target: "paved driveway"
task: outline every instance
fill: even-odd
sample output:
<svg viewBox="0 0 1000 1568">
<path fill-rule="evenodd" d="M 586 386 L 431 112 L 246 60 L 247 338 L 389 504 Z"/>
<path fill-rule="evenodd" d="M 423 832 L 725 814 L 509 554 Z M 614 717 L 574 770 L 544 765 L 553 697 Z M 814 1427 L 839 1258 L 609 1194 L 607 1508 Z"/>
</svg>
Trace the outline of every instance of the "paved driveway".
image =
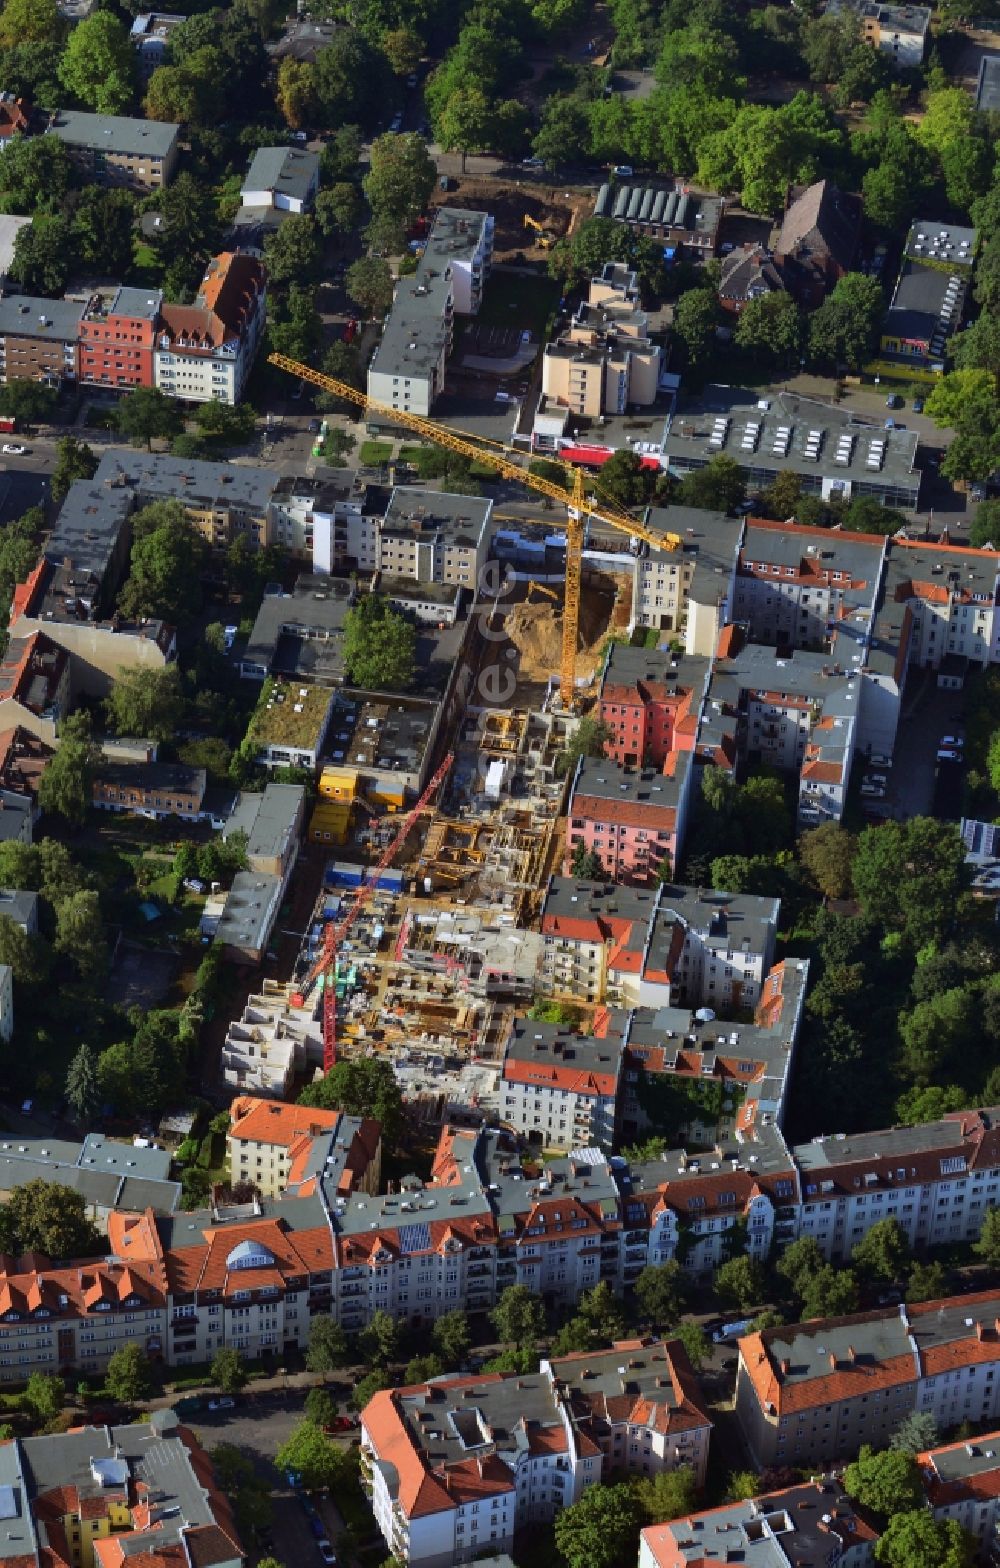
<svg viewBox="0 0 1000 1568">
<path fill-rule="evenodd" d="M 874 803 L 876 811 L 904 820 L 914 816 L 932 814 L 935 795 L 937 764 L 936 753 L 941 735 L 963 729 L 964 693 L 940 690 L 937 686 L 934 673 L 912 670 L 909 675 L 903 713 L 900 720 L 886 801 Z"/>
</svg>

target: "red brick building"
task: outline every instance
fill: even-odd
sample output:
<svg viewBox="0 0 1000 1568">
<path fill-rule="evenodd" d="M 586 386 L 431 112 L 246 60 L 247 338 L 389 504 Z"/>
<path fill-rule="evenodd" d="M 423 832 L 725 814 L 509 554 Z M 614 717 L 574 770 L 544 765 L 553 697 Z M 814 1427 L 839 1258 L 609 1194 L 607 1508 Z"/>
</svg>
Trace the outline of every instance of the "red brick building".
<svg viewBox="0 0 1000 1568">
<path fill-rule="evenodd" d="M 600 718 L 612 733 L 605 745 L 605 754 L 624 766 L 662 769 L 672 751 L 693 751 L 698 721 L 709 674 L 708 659 L 614 644 L 604 672 L 600 694 Z"/>
<path fill-rule="evenodd" d="M 79 357 L 79 378 L 82 383 L 123 390 L 138 386 L 153 387 L 153 357 L 162 296 L 158 291 L 120 287 L 109 302 L 98 296 L 89 305 L 80 324 Z"/>
</svg>

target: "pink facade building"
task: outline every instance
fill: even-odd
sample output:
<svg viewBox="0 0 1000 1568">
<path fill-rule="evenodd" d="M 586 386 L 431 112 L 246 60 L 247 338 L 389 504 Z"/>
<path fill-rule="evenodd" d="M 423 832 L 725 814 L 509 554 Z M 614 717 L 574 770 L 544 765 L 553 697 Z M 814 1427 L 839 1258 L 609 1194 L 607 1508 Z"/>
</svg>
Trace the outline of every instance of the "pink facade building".
<svg viewBox="0 0 1000 1568">
<path fill-rule="evenodd" d="M 693 773 L 690 751 L 671 751 L 661 773 L 651 769 L 631 770 L 608 758 L 582 758 L 575 776 L 568 809 L 569 821 L 563 874 L 569 875 L 577 848 L 596 854 L 611 880 L 629 885 L 652 884 L 666 857 L 671 868 L 675 868 L 685 827 Z"/>
<path fill-rule="evenodd" d="M 600 697 L 600 717 L 612 734 L 605 746 L 606 755 L 627 767 L 651 767 L 662 771 L 671 752 L 694 750 L 699 717 L 710 670 L 709 659 L 614 644 L 603 676 Z"/>
</svg>

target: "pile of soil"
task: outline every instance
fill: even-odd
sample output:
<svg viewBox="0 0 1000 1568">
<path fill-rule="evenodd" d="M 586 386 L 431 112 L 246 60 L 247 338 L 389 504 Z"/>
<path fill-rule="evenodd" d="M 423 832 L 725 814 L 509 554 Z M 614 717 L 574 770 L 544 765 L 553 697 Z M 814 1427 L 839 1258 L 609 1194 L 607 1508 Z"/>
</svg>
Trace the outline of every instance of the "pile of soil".
<svg viewBox="0 0 1000 1568">
<path fill-rule="evenodd" d="M 458 178 L 456 190 L 434 198 L 430 206 L 439 204 L 454 208 L 489 211 L 495 219 L 494 258 L 499 261 L 521 252 L 542 258 L 548 254 L 537 245 L 537 232 L 524 228 L 523 219 L 526 212 L 555 238 L 562 237 L 593 211 L 593 195 L 589 191 L 566 194 L 552 191 L 548 186 L 527 183 L 508 184 L 467 175 Z"/>
<path fill-rule="evenodd" d="M 520 654 L 520 673 L 526 679 L 545 683 L 560 668 L 563 626 L 563 610 L 547 600 L 517 604 L 507 619 L 506 632 Z M 582 586 L 576 668 L 577 679 L 591 678 L 596 670 L 601 648 L 613 623 L 621 620 L 623 603 L 626 622 L 630 611 L 631 595 L 631 580 L 602 573 L 586 575 Z"/>
</svg>

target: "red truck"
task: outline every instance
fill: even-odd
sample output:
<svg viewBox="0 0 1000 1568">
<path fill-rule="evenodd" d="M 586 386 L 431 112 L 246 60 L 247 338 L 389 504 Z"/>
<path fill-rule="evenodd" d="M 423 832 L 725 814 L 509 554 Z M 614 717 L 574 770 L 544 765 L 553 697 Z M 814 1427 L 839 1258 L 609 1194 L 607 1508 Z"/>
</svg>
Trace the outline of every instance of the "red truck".
<svg viewBox="0 0 1000 1568">
<path fill-rule="evenodd" d="M 14 433 L 16 430 L 16 418 L 9 416 L 0 416 L 0 433 Z"/>
</svg>

